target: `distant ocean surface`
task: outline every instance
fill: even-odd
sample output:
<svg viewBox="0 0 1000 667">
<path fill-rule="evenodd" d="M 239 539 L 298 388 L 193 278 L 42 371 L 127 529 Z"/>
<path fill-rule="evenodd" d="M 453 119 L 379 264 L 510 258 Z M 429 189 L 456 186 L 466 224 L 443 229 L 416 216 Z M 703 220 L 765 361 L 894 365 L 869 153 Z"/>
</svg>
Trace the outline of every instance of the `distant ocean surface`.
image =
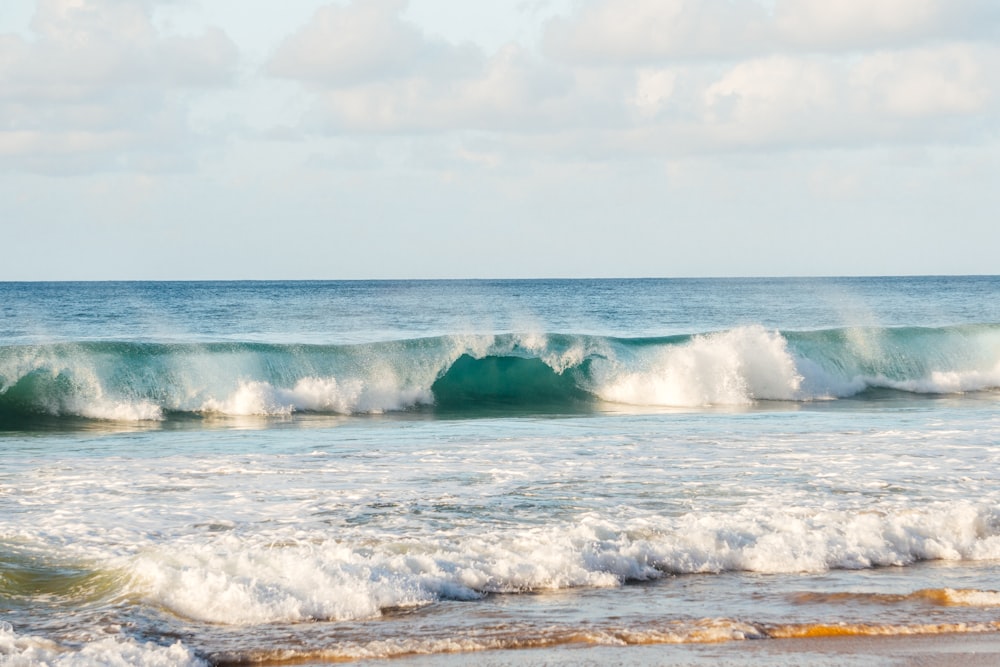
<svg viewBox="0 0 1000 667">
<path fill-rule="evenodd" d="M 697 662 L 706 646 L 740 647 L 798 637 L 1000 633 L 1000 277 L 903 277 L 891 278 L 284 282 L 0 283 L 0 664 L 274 665 L 465 655 L 523 655 L 538 649 L 608 646 L 660 645 L 675 662 Z M 759 664 L 749 651 L 740 664 Z"/>
</svg>

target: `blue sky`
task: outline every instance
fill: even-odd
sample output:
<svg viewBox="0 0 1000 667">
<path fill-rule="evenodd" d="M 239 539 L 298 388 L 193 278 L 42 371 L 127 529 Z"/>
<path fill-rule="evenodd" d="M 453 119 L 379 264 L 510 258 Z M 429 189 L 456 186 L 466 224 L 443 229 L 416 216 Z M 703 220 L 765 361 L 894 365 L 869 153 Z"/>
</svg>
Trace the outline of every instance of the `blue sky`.
<svg viewBox="0 0 1000 667">
<path fill-rule="evenodd" d="M 279 3 L 207 0 L 4 0 L 0 13 L 0 280 L 689 276 L 999 273 L 1000 6 L 992 0 L 510 0 L 466 4 L 443 0 L 289 0 Z"/>
</svg>

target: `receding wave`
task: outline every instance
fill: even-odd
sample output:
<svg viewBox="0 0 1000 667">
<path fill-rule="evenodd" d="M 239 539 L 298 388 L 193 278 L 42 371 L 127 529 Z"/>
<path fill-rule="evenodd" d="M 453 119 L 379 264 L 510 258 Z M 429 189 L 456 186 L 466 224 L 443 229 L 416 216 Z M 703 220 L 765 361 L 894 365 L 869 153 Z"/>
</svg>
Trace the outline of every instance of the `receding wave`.
<svg viewBox="0 0 1000 667">
<path fill-rule="evenodd" d="M 577 625 L 518 623 L 481 624 L 473 631 L 463 628 L 454 628 L 451 636 L 420 636 L 380 638 L 341 638 L 324 648 L 286 648 L 224 653 L 213 656 L 216 662 L 222 664 L 299 664 L 307 662 L 339 662 L 370 659 L 383 659 L 417 655 L 436 655 L 500 650 L 509 651 L 554 648 L 570 646 L 625 646 L 665 644 L 703 644 L 768 638 L 765 628 L 741 621 L 722 618 L 685 621 L 662 620 L 655 624 L 618 625 L 611 623 Z"/>
<path fill-rule="evenodd" d="M 0 622 L 0 646 L 13 664 L 80 665 L 172 665 L 203 667 L 209 664 L 221 665 L 330 663 L 481 652 L 550 649 L 565 647 L 611 647 L 665 645 L 716 644 L 732 642 L 813 638 L 892 637 L 925 635 L 994 633 L 1000 630 L 1000 622 L 895 624 L 831 623 L 767 624 L 727 618 L 706 618 L 687 620 L 664 619 L 649 623 L 625 624 L 606 623 L 568 624 L 501 623 L 479 624 L 475 630 L 454 627 L 450 636 L 429 636 L 419 633 L 406 637 L 339 637 L 321 648 L 305 646 L 220 651 L 201 659 L 180 641 L 168 646 L 140 642 L 130 638 L 113 637 L 71 646 L 60 645 L 46 639 L 16 633 L 10 623 Z"/>
<path fill-rule="evenodd" d="M 667 620 L 647 624 L 619 625 L 611 623 L 574 625 L 564 624 L 509 624 L 483 625 L 472 632 L 459 630 L 451 637 L 428 637 L 420 636 L 371 639 L 342 639 L 325 648 L 285 648 L 223 653 L 212 656 L 216 664 L 300 664 L 308 662 L 341 662 L 370 659 L 385 659 L 419 655 L 427 656 L 500 650 L 504 651 L 546 649 L 574 646 L 588 647 L 607 646 L 613 647 L 655 645 L 710 644 L 759 640 L 848 637 L 891 637 L 925 635 L 993 633 L 1000 630 L 1000 622 L 962 623 L 880 624 L 809 623 L 777 625 L 725 618 L 707 618 L 687 621 Z"/>
<path fill-rule="evenodd" d="M 911 602 L 923 602 L 931 605 L 949 607 L 1000 607 L 1000 592 L 991 590 L 935 588 L 933 589 L 923 589 L 906 594 L 870 593 L 847 592 L 825 593 L 808 592 L 793 594 L 792 601 L 801 604 L 832 603 L 851 602 L 884 605 L 892 605 Z"/>
<path fill-rule="evenodd" d="M 1000 622 L 986 622 L 982 623 L 948 623 L 898 624 L 875 624 L 847 623 L 825 624 L 798 624 L 773 626 L 767 630 L 767 637 L 777 639 L 844 637 L 905 636 L 935 634 L 949 634 L 995 632 L 1000 630 Z"/>
<path fill-rule="evenodd" d="M 806 401 L 842 398 L 882 389 L 919 394 L 955 394 L 1000 388 L 1000 324 L 931 328 L 849 328 L 787 333 L 752 325 L 706 334 L 635 339 L 566 334 L 513 334 L 448 336 L 357 345 L 274 345 L 254 343 L 174 344 L 92 341 L 43 345 L 0 346 L 0 415 L 28 419 L 40 415 L 123 421 L 161 420 L 173 414 L 288 415 L 297 412 L 367 414 L 418 409 L 476 410 L 492 407 L 561 411 L 597 403 L 686 407 L 748 405 L 758 401 Z"/>
</svg>

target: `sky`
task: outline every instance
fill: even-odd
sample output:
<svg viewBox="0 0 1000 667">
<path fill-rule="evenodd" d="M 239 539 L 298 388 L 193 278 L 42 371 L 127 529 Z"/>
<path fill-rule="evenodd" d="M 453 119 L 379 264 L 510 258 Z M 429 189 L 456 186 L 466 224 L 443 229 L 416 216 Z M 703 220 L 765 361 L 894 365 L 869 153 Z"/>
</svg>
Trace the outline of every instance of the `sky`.
<svg viewBox="0 0 1000 667">
<path fill-rule="evenodd" d="M 1000 4 L 991 0 L 328 0 L 1 0 L 0 5 L 0 280 L 482 278 L 1000 274 Z"/>
</svg>

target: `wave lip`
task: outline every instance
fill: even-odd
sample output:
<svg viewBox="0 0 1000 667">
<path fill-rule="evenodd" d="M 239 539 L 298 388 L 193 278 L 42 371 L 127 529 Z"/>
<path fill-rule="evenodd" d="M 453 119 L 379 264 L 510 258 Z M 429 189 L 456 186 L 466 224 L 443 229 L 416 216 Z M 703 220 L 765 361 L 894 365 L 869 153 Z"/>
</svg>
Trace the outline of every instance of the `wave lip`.
<svg viewBox="0 0 1000 667">
<path fill-rule="evenodd" d="M 170 344 L 123 342 L 87 342 L 46 345 L 0 346 L 0 414 L 28 419 L 38 415 L 126 421 L 163 420 L 173 414 L 288 415 L 303 411 L 347 415 L 413 410 L 433 405 L 449 412 L 493 408 L 574 411 L 603 402 L 635 406 L 695 407 L 751 405 L 760 401 L 815 401 L 855 396 L 876 388 L 930 395 L 988 391 L 1000 388 L 1000 324 L 936 328 L 856 328 L 784 333 L 753 325 L 695 335 L 632 339 L 572 334 L 506 334 L 440 337 L 355 345 L 274 345 L 254 343 Z"/>
<path fill-rule="evenodd" d="M 870 389 L 889 389 L 918 394 L 953 394 L 997 389 L 1000 385 L 1000 325 L 966 325 L 940 328 L 905 327 L 893 328 L 850 328 L 786 334 L 798 366 L 805 377 L 803 387 L 808 396 L 848 397 Z"/>
</svg>

